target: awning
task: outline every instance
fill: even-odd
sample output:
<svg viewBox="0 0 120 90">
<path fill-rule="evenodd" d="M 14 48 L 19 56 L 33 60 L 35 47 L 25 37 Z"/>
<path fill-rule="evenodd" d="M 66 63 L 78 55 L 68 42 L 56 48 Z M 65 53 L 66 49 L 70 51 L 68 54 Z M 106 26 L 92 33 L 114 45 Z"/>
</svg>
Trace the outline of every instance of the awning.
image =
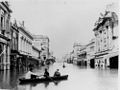
<svg viewBox="0 0 120 90">
<path fill-rule="evenodd" d="M 108 54 L 110 53 L 103 53 L 99 54 L 96 54 L 95 57 L 103 56 Z"/>
<path fill-rule="evenodd" d="M 29 61 L 30 60 L 40 61 L 40 59 L 32 57 L 29 57 Z"/>
</svg>

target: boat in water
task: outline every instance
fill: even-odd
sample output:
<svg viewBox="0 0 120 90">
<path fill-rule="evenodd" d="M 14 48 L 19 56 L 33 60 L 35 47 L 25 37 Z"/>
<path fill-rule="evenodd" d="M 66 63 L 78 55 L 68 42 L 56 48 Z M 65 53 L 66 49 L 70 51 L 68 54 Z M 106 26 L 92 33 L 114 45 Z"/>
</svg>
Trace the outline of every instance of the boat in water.
<svg viewBox="0 0 120 90">
<path fill-rule="evenodd" d="M 68 75 L 61 75 L 63 76 L 54 77 L 44 78 L 46 77 L 39 78 L 29 79 L 21 78 L 19 79 L 20 83 L 21 84 L 34 83 L 48 82 L 51 82 L 63 80 L 67 80 L 68 79 Z"/>
</svg>

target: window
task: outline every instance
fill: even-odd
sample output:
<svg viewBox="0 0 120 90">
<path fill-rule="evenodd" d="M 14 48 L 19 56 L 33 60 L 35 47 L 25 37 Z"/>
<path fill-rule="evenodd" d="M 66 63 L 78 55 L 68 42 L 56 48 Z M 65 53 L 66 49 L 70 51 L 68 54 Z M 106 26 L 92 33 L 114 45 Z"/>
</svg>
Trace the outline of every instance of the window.
<svg viewBox="0 0 120 90">
<path fill-rule="evenodd" d="M 3 17 L 1 17 L 1 28 L 3 28 Z"/>
</svg>

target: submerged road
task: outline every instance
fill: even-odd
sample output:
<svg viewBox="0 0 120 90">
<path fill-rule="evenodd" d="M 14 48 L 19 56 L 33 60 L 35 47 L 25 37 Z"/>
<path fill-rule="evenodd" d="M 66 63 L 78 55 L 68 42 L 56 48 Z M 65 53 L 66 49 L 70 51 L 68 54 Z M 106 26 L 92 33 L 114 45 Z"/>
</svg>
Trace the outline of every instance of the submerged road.
<svg viewBox="0 0 120 90">
<path fill-rule="evenodd" d="M 20 76 L 24 75 L 24 73 L 18 74 L 16 72 L 12 72 L 8 71 L 6 72 L 0 71 L 0 90 L 4 89 L 15 90 L 118 90 L 118 70 L 112 69 L 113 70 L 106 69 L 108 70 L 97 69 L 93 69 L 89 68 L 81 67 L 71 64 L 66 64 L 66 67 L 64 68 L 62 67 L 62 63 L 56 63 L 46 68 L 50 69 L 49 70 L 50 74 L 50 76 L 53 76 L 55 70 L 59 68 L 60 71 L 62 75 L 67 74 L 69 75 L 68 80 L 58 82 L 57 84 L 53 82 L 47 83 L 30 84 L 24 85 L 20 85 L 18 79 Z M 36 69 L 33 71 L 40 75 L 41 74 L 43 74 L 43 70 L 47 67 L 43 67 Z"/>
</svg>

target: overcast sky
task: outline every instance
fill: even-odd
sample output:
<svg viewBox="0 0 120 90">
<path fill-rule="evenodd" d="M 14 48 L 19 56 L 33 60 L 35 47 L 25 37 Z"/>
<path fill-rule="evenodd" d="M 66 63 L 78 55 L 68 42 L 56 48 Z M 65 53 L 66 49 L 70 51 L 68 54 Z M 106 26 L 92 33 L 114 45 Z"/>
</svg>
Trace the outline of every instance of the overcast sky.
<svg viewBox="0 0 120 90">
<path fill-rule="evenodd" d="M 25 24 L 25 26 L 31 33 L 39 35 L 47 35 L 50 39 L 50 51 L 51 49 L 54 53 L 54 55 L 61 58 L 63 55 L 72 51 L 74 42 L 78 42 L 82 44 L 85 44 L 89 42 L 93 37 L 94 39 L 94 34 L 93 30 L 95 21 L 97 20 L 100 15 L 100 12 L 103 12 L 107 4 L 110 4 L 114 2 L 116 2 L 119 0 L 7 0 L 10 2 L 10 6 L 13 11 L 12 15 L 12 19 L 14 19 L 14 17 L 17 21 L 21 21 L 24 20 Z"/>
</svg>

